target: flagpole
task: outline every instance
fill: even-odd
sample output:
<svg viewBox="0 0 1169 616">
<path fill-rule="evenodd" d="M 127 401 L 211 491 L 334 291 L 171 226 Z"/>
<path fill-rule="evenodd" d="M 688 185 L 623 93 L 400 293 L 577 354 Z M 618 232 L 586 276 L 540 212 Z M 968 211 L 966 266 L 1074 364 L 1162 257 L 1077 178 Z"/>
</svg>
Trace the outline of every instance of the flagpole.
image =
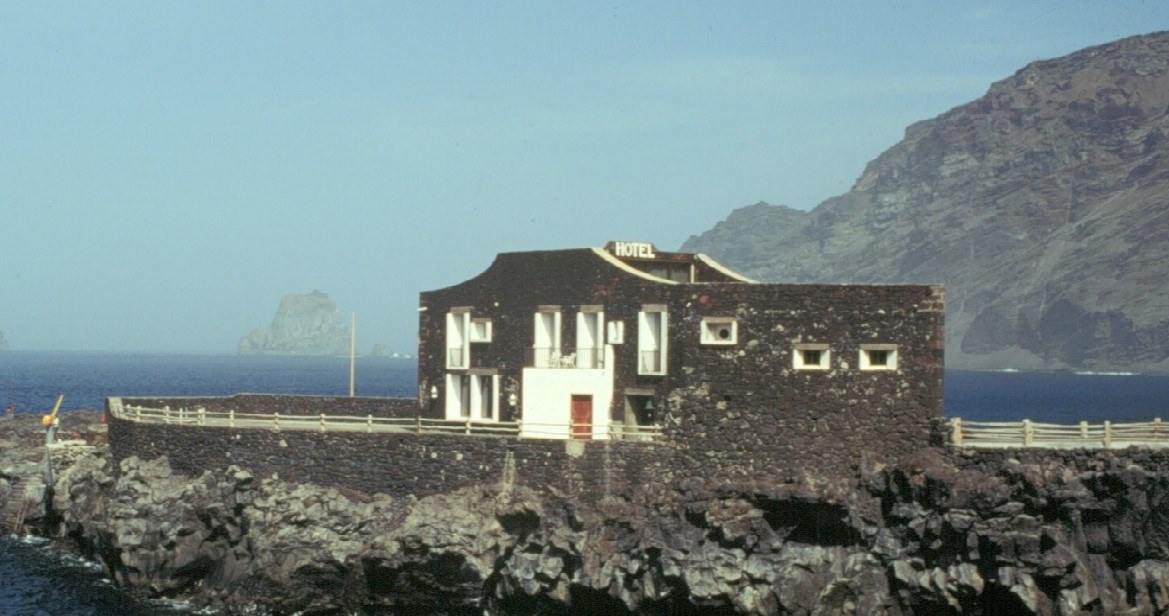
<svg viewBox="0 0 1169 616">
<path fill-rule="evenodd" d="M 355 397 L 355 352 L 356 322 L 356 315 L 355 311 L 352 315 L 351 330 L 350 353 L 349 387 L 349 397 Z"/>
</svg>

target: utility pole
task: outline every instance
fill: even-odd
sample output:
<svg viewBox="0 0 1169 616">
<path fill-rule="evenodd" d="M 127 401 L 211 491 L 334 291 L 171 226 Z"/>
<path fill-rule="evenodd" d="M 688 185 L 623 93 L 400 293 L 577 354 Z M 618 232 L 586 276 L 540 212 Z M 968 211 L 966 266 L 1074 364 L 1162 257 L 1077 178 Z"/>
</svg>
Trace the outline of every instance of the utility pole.
<svg viewBox="0 0 1169 616">
<path fill-rule="evenodd" d="M 349 397 L 355 397 L 355 360 L 356 346 L 355 342 L 356 338 L 356 312 L 352 313 L 351 328 L 350 355 L 349 386 Z"/>
</svg>

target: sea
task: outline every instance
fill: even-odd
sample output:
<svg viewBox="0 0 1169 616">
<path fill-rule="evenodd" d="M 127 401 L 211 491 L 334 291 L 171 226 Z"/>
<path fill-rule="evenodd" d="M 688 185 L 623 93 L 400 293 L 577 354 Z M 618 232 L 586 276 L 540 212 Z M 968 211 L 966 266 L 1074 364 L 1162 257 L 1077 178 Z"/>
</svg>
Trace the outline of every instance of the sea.
<svg viewBox="0 0 1169 616">
<path fill-rule="evenodd" d="M 81 353 L 9 351 L 0 354 L 0 404 L 19 413 L 46 413 L 63 394 L 62 412 L 104 408 L 104 399 L 113 396 L 215 396 L 242 393 L 271 393 L 348 396 L 350 377 L 349 357 L 287 357 L 124 353 Z M 978 421 L 1015 421 L 1023 419 L 1055 423 L 1098 422 L 1108 419 L 1119 422 L 1147 421 L 1157 417 L 1169 419 L 1169 377 L 1118 373 L 947 371 L 945 375 L 944 415 Z M 0 616 L 179 616 L 199 613 L 182 604 L 134 600 L 103 577 L 100 566 L 54 550 L 43 540 L 12 537 L 0 538 Z M 414 358 L 358 357 L 353 368 L 355 391 L 358 396 L 409 397 L 417 395 Z"/>
</svg>

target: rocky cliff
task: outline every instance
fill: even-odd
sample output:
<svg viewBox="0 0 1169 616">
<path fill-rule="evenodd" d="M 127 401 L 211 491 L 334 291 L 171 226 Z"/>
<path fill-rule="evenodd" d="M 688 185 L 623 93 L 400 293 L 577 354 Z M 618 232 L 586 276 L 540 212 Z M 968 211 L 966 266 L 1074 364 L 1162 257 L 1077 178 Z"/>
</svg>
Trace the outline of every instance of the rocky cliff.
<svg viewBox="0 0 1169 616">
<path fill-rule="evenodd" d="M 270 327 L 254 330 L 239 341 L 238 354 L 296 355 L 348 355 L 350 345 L 350 332 L 333 301 L 322 291 L 314 291 L 308 294 L 287 294 L 282 300 Z"/>
<path fill-rule="evenodd" d="M 265 614 L 867 614 L 1162 614 L 1169 610 L 1169 457 L 1153 452 L 1009 452 L 970 454 L 926 448 L 917 459 L 897 468 L 861 468 L 853 491 L 828 494 L 802 488 L 706 493 L 697 485 L 672 493 L 646 485 L 642 498 L 580 502 L 561 496 L 554 487 L 539 493 L 502 482 L 423 498 L 362 493 L 325 486 L 291 484 L 238 469 L 190 478 L 173 472 L 164 457 L 146 463 L 131 457 L 115 473 L 100 455 L 84 457 L 60 472 L 44 527 L 101 561 L 117 583 L 147 594 L 188 599 L 232 613 Z"/>
<path fill-rule="evenodd" d="M 712 229 L 685 242 L 683 250 L 707 253 L 759 280 L 803 282 L 945 283 L 947 290 L 947 366 L 963 368 L 1062 368 L 1169 372 L 1169 287 L 1166 283 L 1169 240 L 1169 33 L 1162 32 L 1086 49 L 1061 58 L 1033 63 L 991 87 L 984 97 L 908 128 L 904 139 L 871 162 L 849 192 L 805 212 L 761 203 L 738 210 Z"/>
</svg>

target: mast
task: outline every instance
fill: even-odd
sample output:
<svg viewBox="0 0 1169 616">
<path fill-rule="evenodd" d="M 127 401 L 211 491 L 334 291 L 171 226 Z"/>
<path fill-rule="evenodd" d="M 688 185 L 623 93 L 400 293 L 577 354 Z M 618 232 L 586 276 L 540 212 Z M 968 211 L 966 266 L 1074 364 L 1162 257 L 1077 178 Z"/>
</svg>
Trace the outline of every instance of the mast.
<svg viewBox="0 0 1169 616">
<path fill-rule="evenodd" d="M 352 313 L 351 328 L 350 353 L 349 386 L 349 397 L 355 397 L 355 359 L 356 319 L 356 312 Z"/>
</svg>

